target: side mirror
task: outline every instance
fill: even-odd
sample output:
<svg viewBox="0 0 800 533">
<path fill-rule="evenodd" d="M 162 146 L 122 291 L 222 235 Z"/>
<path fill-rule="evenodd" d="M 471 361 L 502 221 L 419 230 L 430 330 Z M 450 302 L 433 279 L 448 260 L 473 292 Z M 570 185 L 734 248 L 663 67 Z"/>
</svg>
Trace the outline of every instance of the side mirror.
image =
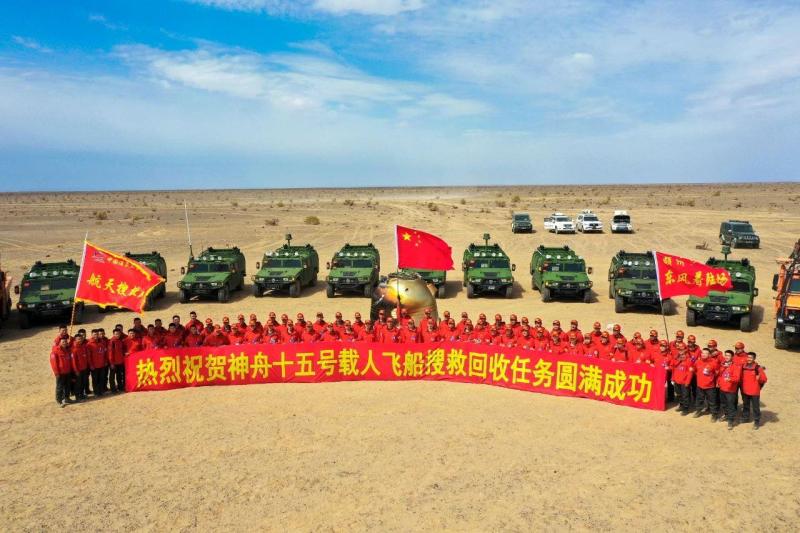
<svg viewBox="0 0 800 533">
<path fill-rule="evenodd" d="M 256 268 L 258 271 L 261 267 L 261 263 L 259 260 L 256 264 Z"/>
<path fill-rule="evenodd" d="M 587 272 L 588 274 L 592 274 L 593 272 L 593 267 L 589 266 L 591 267 L 587 267 Z"/>
<path fill-rule="evenodd" d="M 758 288 L 754 288 L 753 292 L 754 296 L 758 296 L 759 292 Z"/>
<path fill-rule="evenodd" d="M 773 291 L 777 291 L 778 287 L 778 282 L 779 276 L 780 275 L 777 274 L 773 275 L 772 285 L 772 289 Z"/>
<path fill-rule="evenodd" d="M 331 268 L 331 263 L 329 262 L 326 263 L 326 267 L 329 271 Z"/>
<path fill-rule="evenodd" d="M 186 272 L 186 268 L 185 267 L 181 267 L 180 271 L 183 276 Z"/>
<path fill-rule="evenodd" d="M 18 295 L 20 294 L 20 289 L 19 285 L 15 285 L 14 288 L 14 293 Z"/>
<path fill-rule="evenodd" d="M 514 264 L 511 265 L 511 270 L 514 271 L 516 270 L 516 265 Z"/>
</svg>

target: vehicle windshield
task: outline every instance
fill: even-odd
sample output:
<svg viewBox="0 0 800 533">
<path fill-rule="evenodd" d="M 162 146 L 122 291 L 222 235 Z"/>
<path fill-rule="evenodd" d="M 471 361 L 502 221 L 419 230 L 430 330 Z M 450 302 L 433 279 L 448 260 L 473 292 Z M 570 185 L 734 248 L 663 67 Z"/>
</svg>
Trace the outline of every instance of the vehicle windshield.
<svg viewBox="0 0 800 533">
<path fill-rule="evenodd" d="M 626 215 L 618 215 L 613 217 L 613 221 L 616 223 L 629 223 L 630 221 L 630 217 Z"/>
<path fill-rule="evenodd" d="M 270 258 L 265 260 L 263 264 L 263 268 L 297 268 L 301 267 L 301 260 L 298 258 Z"/>
<path fill-rule="evenodd" d="M 530 219 L 529 215 L 523 215 L 514 215 L 514 220 L 517 221 L 530 221 Z"/>
<path fill-rule="evenodd" d="M 77 284 L 77 278 L 57 278 L 59 279 L 37 280 L 27 281 L 23 283 L 24 290 L 39 291 L 58 290 L 75 288 Z"/>
<path fill-rule="evenodd" d="M 575 262 L 571 262 L 569 263 L 550 263 L 545 265 L 544 268 L 545 271 L 554 272 L 584 272 L 584 267 L 583 263 Z"/>
<path fill-rule="evenodd" d="M 363 259 L 339 258 L 334 261 L 333 266 L 343 268 L 372 268 L 372 260 L 364 258 Z"/>
<path fill-rule="evenodd" d="M 570 220 L 568 217 L 564 216 L 557 216 L 559 217 L 555 217 L 552 219 L 556 222 L 570 222 Z"/>
<path fill-rule="evenodd" d="M 790 282 L 789 288 L 789 292 L 796 293 L 796 292 L 800 292 L 800 279 L 795 279 Z"/>
<path fill-rule="evenodd" d="M 656 280 L 656 273 L 654 269 L 639 269 L 623 268 L 621 273 L 617 276 L 620 278 L 627 279 L 647 279 Z"/>
<path fill-rule="evenodd" d="M 202 273 L 227 272 L 231 269 L 227 263 L 210 263 L 196 262 L 190 264 L 188 270 L 189 272 Z"/>
<path fill-rule="evenodd" d="M 481 259 L 480 261 L 476 261 L 475 266 L 477 268 L 484 268 L 505 269 L 509 269 L 509 263 L 508 259 Z"/>
<path fill-rule="evenodd" d="M 734 280 L 732 283 L 732 291 L 737 292 L 741 292 L 750 293 L 750 286 L 748 282 L 742 281 L 738 281 Z"/>
<path fill-rule="evenodd" d="M 753 233 L 754 231 L 752 225 L 748 224 L 740 223 L 734 223 L 736 224 L 731 224 L 731 228 L 733 232 L 742 233 Z"/>
<path fill-rule="evenodd" d="M 584 215 L 583 218 L 584 221 L 596 221 L 598 220 L 597 216 L 593 215 Z"/>
</svg>

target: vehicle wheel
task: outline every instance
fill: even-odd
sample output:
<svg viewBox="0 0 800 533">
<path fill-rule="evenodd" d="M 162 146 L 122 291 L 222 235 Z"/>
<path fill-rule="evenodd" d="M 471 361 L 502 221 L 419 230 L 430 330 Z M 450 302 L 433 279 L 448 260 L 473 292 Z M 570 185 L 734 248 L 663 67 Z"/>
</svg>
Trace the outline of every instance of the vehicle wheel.
<svg viewBox="0 0 800 533">
<path fill-rule="evenodd" d="M 777 328 L 774 333 L 775 341 L 775 348 L 780 349 L 789 349 L 789 335 L 782 331 L 778 331 Z"/>
<path fill-rule="evenodd" d="M 697 322 L 697 318 L 696 313 L 695 311 L 691 309 L 687 309 L 686 318 L 686 324 L 687 326 L 692 327 L 696 326 Z"/>
<path fill-rule="evenodd" d="M 745 332 L 751 332 L 751 314 L 748 314 L 741 317 L 739 325 L 740 331 Z"/>
<path fill-rule="evenodd" d="M 333 298 L 335 294 L 335 290 L 333 285 L 329 284 L 328 284 L 326 288 L 326 294 L 327 298 Z"/>
<path fill-rule="evenodd" d="M 161 289 L 159 292 L 159 298 L 164 298 L 166 295 L 166 284 L 162 285 Z"/>
<path fill-rule="evenodd" d="M 147 311 L 151 310 L 152 306 L 152 292 L 145 300 L 142 307 L 142 311 Z"/>
<path fill-rule="evenodd" d="M 180 289 L 179 294 L 179 299 L 180 303 L 186 303 L 189 301 L 190 297 L 188 292 L 184 289 Z"/>
<path fill-rule="evenodd" d="M 301 289 L 300 282 L 296 281 L 290 285 L 289 290 L 289 296 L 293 298 L 296 298 L 300 296 Z"/>
<path fill-rule="evenodd" d="M 536 285 L 535 278 L 532 277 L 531 280 L 531 286 L 533 290 L 538 290 L 537 286 Z"/>
<path fill-rule="evenodd" d="M 439 299 L 444 299 L 446 296 L 446 287 L 444 283 L 437 288 L 437 292 L 436 297 Z"/>
<path fill-rule="evenodd" d="M 263 291 L 261 287 L 257 284 L 256 283 L 253 287 L 253 292 L 255 297 L 259 298 L 263 296 Z"/>
<path fill-rule="evenodd" d="M 21 329 L 28 329 L 31 327 L 32 321 L 31 316 L 27 313 L 21 312 L 19 318 L 19 324 Z"/>
<path fill-rule="evenodd" d="M 615 311 L 616 313 L 620 313 L 624 312 L 625 309 L 624 300 L 621 296 L 617 296 L 614 298 L 615 302 Z"/>
<path fill-rule="evenodd" d="M 543 287 L 539 290 L 541 290 L 541 299 L 543 302 L 547 302 L 551 301 L 552 298 L 550 289 L 546 287 Z"/>
<path fill-rule="evenodd" d="M 227 287 L 223 287 L 218 290 L 217 297 L 218 301 L 223 303 L 228 301 L 230 297 L 230 293 L 228 288 Z"/>
<path fill-rule="evenodd" d="M 591 289 L 588 289 L 584 291 L 583 296 L 583 302 L 586 303 L 591 303 L 593 298 Z"/>
<path fill-rule="evenodd" d="M 462 287 L 467 287 L 467 282 L 465 277 L 462 282 Z"/>
<path fill-rule="evenodd" d="M 83 320 L 83 315 L 85 306 L 82 302 L 80 303 L 79 303 L 75 306 L 74 321 L 75 324 L 81 324 Z"/>
<path fill-rule="evenodd" d="M 511 285 L 506 288 L 504 296 L 507 299 L 511 299 L 513 294 L 513 285 L 512 287 Z"/>
<path fill-rule="evenodd" d="M 614 299 L 615 295 L 614 294 L 613 286 L 614 285 L 610 284 L 609 285 L 608 295 L 609 299 Z"/>
<path fill-rule="evenodd" d="M 364 286 L 363 292 L 363 296 L 366 298 L 371 298 L 373 291 L 373 286 L 372 284 L 368 284 Z"/>
<path fill-rule="evenodd" d="M 236 289 L 238 291 L 239 291 L 243 290 L 244 286 L 244 279 L 242 279 Z"/>
<path fill-rule="evenodd" d="M 471 285 L 467 285 L 467 297 L 470 299 L 475 298 L 475 291 L 473 285 L 469 284 Z"/>
<path fill-rule="evenodd" d="M 315 273 L 311 279 L 309 286 L 313 287 L 316 286 L 318 279 L 318 277 L 316 273 Z"/>
</svg>

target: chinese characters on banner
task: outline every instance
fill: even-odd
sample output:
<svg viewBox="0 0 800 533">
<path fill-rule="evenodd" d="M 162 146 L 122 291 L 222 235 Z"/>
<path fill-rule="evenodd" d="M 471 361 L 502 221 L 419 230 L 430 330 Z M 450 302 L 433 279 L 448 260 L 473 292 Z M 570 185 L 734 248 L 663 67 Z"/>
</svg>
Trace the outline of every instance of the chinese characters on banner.
<svg viewBox="0 0 800 533">
<path fill-rule="evenodd" d="M 111 305 L 126 308 L 141 314 L 147 295 L 164 279 L 150 269 L 135 260 L 104 250 L 86 242 L 81 265 L 81 271 L 76 290 L 75 300 L 102 305 Z"/>
<path fill-rule="evenodd" d="M 716 268 L 688 259 L 660 252 L 655 252 L 657 267 L 660 296 L 662 300 L 681 295 L 692 295 L 700 297 L 706 296 L 709 291 L 726 291 L 733 287 L 730 273 L 724 268 Z"/>
<path fill-rule="evenodd" d="M 513 348 L 496 349 L 468 343 L 452 342 L 405 345 L 361 342 L 347 343 L 326 343 L 275 345 L 249 345 L 149 350 L 131 354 L 126 361 L 126 391 L 152 391 L 197 386 L 354 381 L 438 380 L 491 385 L 547 394 L 582 397 L 645 409 L 660 410 L 665 409 L 665 372 L 664 368 L 632 363 L 622 363 L 583 357 L 555 356 L 549 353 Z"/>
</svg>

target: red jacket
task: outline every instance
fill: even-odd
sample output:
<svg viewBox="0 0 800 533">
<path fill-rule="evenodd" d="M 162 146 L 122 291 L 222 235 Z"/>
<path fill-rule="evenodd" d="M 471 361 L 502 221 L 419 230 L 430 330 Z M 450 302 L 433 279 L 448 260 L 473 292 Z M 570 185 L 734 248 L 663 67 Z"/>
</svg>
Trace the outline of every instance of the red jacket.
<svg viewBox="0 0 800 533">
<path fill-rule="evenodd" d="M 57 376 L 72 373 L 72 364 L 71 355 L 69 347 L 63 348 L 60 346 L 54 346 L 50 355 L 50 364 L 54 374 Z"/>
<path fill-rule="evenodd" d="M 695 368 L 693 364 L 687 359 L 680 360 L 676 359 L 671 361 L 672 375 L 672 381 L 677 384 L 683 385 L 687 385 L 691 384 L 692 378 Z"/>
<path fill-rule="evenodd" d="M 421 342 L 420 332 L 416 330 L 412 331 L 407 329 L 403 329 L 400 336 L 401 342 L 408 343 L 417 343 Z"/>
<path fill-rule="evenodd" d="M 424 330 L 421 335 L 422 341 L 427 343 L 434 342 L 438 342 L 441 338 L 439 333 L 435 328 L 433 332 Z"/>
<path fill-rule="evenodd" d="M 73 343 L 71 352 L 72 358 L 72 368 L 75 373 L 79 373 L 89 368 L 89 350 L 86 341 L 85 341 L 81 343 L 77 342 Z"/>
<path fill-rule="evenodd" d="M 601 342 L 595 346 L 596 347 L 598 358 L 606 360 L 611 360 L 612 349 L 615 347 L 609 342 L 605 344 Z"/>
<path fill-rule="evenodd" d="M 228 337 L 224 334 L 218 334 L 214 333 L 206 336 L 203 342 L 203 346 L 219 347 L 217 346 L 229 345 Z"/>
<path fill-rule="evenodd" d="M 717 385 L 722 392 L 733 393 L 738 390 L 741 377 L 741 367 L 732 362 L 730 364 L 725 363 L 720 367 L 717 380 Z"/>
<path fill-rule="evenodd" d="M 549 349 L 552 354 L 557 355 L 561 355 L 567 353 L 568 349 L 568 345 L 563 343 L 551 344 Z"/>
<path fill-rule="evenodd" d="M 709 358 L 705 359 L 705 360 L 701 358 L 695 362 L 697 385 L 700 388 L 705 389 L 709 389 L 716 386 L 717 378 L 719 371 L 719 365 L 716 359 Z"/>
<path fill-rule="evenodd" d="M 358 339 L 357 340 L 365 342 L 377 342 L 379 337 L 375 330 L 368 331 L 365 327 L 358 335 Z"/>
<path fill-rule="evenodd" d="M 767 376 L 763 367 L 754 362 L 755 363 L 741 365 L 741 384 L 742 392 L 749 396 L 760 396 L 760 393 L 763 386 L 767 381 Z"/>
<path fill-rule="evenodd" d="M 332 342 L 340 340 L 340 336 L 338 332 L 334 329 L 333 331 L 328 331 L 327 329 L 320 335 L 319 340 L 323 342 Z"/>
<path fill-rule="evenodd" d="M 103 341 L 92 339 L 86 342 L 89 353 L 89 367 L 92 369 L 97 369 L 104 368 L 107 364 L 107 343 Z"/>
<path fill-rule="evenodd" d="M 144 345 L 143 340 L 141 337 L 134 335 L 129 337 L 125 339 L 126 345 L 126 352 L 129 354 L 144 350 Z"/>
<path fill-rule="evenodd" d="M 204 336 L 201 334 L 193 334 L 191 333 L 185 336 L 184 342 L 185 346 L 190 347 L 194 347 L 203 346 L 204 340 Z"/>
<path fill-rule="evenodd" d="M 614 346 L 610 351 L 610 360 L 618 362 L 623 362 L 628 361 L 628 353 L 625 347 L 621 347 Z"/>
<path fill-rule="evenodd" d="M 109 341 L 108 358 L 109 364 L 115 366 L 124 364 L 126 352 L 125 339 L 117 339 L 113 338 Z"/>
<path fill-rule="evenodd" d="M 313 343 L 317 341 L 318 339 L 318 335 L 315 331 L 313 332 L 309 332 L 308 330 L 304 330 L 301 337 L 302 342 L 307 343 Z"/>
</svg>

